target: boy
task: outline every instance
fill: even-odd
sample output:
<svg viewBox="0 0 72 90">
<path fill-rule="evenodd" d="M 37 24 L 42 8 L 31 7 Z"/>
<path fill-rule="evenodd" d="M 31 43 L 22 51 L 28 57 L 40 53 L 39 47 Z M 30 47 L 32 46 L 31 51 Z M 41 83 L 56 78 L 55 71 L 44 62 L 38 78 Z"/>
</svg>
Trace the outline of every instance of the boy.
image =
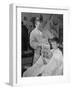
<svg viewBox="0 0 72 90">
<path fill-rule="evenodd" d="M 59 42 L 58 38 L 54 38 L 50 40 L 50 42 L 52 46 L 52 50 L 51 51 L 53 54 L 52 59 L 51 57 L 50 62 L 45 65 L 41 68 L 42 74 L 43 76 L 54 75 L 62 75 L 63 73 L 63 58 L 62 53 L 58 47 L 59 46 Z"/>
<path fill-rule="evenodd" d="M 59 40 L 56 38 L 54 38 L 50 40 L 50 42 L 52 46 L 52 50 L 50 50 L 49 46 L 45 44 L 45 45 L 42 46 L 42 48 L 41 55 L 36 63 L 24 73 L 24 76 L 27 76 L 25 77 L 30 76 L 40 76 L 38 75 L 42 76 L 40 75 L 44 76 L 55 75 L 62 75 L 63 73 L 63 63 L 62 58 L 63 60 L 62 53 L 59 49 L 58 47 L 59 45 Z"/>
</svg>

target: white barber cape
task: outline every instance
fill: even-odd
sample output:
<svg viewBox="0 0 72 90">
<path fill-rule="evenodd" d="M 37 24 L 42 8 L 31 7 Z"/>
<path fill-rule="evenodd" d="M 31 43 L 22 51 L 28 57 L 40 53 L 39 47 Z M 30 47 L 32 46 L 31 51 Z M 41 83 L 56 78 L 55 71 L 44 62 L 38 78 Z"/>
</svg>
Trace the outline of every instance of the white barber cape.
<svg viewBox="0 0 72 90">
<path fill-rule="evenodd" d="M 63 59 L 61 51 L 58 49 L 54 50 L 52 50 L 53 54 L 53 55 L 49 62 L 47 63 L 49 64 L 44 64 L 43 61 L 42 56 L 40 56 L 37 62 L 31 67 L 27 69 L 28 70 L 24 72 L 23 76 L 25 77 L 38 76 L 40 74 L 42 74 L 42 76 L 46 76 L 57 75 L 62 75 L 63 73 Z"/>
<path fill-rule="evenodd" d="M 43 65 L 43 61 L 41 55 L 35 64 L 33 64 L 33 66 L 29 68 L 24 72 L 23 77 L 29 77 L 36 76 L 41 73 L 41 69 Z"/>
<path fill-rule="evenodd" d="M 53 54 L 53 55 L 50 61 L 47 65 L 43 65 L 42 69 L 41 67 L 42 75 L 44 76 L 57 75 L 62 75 L 63 73 L 63 59 L 62 52 L 58 49 L 54 50 L 52 50 Z"/>
</svg>

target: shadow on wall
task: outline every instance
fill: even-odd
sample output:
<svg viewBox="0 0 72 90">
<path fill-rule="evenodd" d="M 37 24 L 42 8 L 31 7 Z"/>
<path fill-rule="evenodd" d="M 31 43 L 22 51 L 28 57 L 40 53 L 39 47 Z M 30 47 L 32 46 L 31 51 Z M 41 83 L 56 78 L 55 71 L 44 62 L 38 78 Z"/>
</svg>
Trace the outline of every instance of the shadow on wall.
<svg viewBox="0 0 72 90">
<path fill-rule="evenodd" d="M 22 20 L 24 24 L 28 29 L 28 34 L 30 34 L 30 33 L 35 27 L 35 18 L 37 17 L 41 17 L 39 18 L 43 19 L 43 24 L 44 30 L 48 30 L 48 32 L 52 33 L 48 36 L 50 37 L 52 36 L 53 37 L 54 36 L 60 38 L 62 40 L 61 38 L 63 37 L 63 33 L 62 35 L 63 29 L 63 15 L 61 14 L 47 14 L 33 13 L 26 13 L 22 12 L 21 17 L 22 15 Z"/>
</svg>

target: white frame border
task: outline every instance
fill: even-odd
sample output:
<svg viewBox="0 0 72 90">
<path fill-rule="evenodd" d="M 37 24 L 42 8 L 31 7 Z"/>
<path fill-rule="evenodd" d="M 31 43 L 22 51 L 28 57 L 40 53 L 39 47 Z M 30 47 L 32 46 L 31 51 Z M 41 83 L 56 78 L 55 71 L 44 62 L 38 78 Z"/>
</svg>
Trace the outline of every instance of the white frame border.
<svg viewBox="0 0 72 90">
<path fill-rule="evenodd" d="M 9 78 L 9 83 L 12 85 L 19 85 L 26 84 L 31 84 L 35 82 L 36 83 L 37 83 L 44 80 L 44 78 L 45 78 L 46 82 L 47 83 L 44 82 L 43 85 L 45 83 L 46 85 L 48 83 L 47 80 L 48 77 L 48 81 L 49 80 L 48 76 L 47 78 L 45 77 L 43 78 L 41 77 L 35 77 L 35 79 L 35 80 L 30 83 L 31 82 L 28 83 L 29 80 L 30 82 L 33 78 L 34 80 L 34 78 L 30 77 L 32 78 L 23 78 L 25 79 L 21 78 L 24 80 L 19 80 L 17 73 L 18 73 L 17 62 L 17 45 L 18 47 L 17 42 L 17 8 L 20 7 L 28 8 L 43 9 L 47 9 L 58 10 L 62 10 L 66 12 L 67 14 L 69 11 L 69 9 L 54 8 L 49 8 L 35 7 L 24 7 L 24 5 L 15 4 L 11 4 L 10 7 L 10 35 L 9 33 L 10 37 L 10 46 L 9 44 L 10 48 L 10 61 L 9 66 L 10 64 Z M 54 84 L 60 81 L 54 81 L 53 81 Z M 65 78 L 67 79 L 68 82 L 69 80 L 69 78 Z M 66 81 L 64 79 L 64 81 L 64 82 Z M 52 81 L 49 82 L 52 83 Z M 63 81 L 61 81 L 59 82 L 63 82 Z"/>
</svg>

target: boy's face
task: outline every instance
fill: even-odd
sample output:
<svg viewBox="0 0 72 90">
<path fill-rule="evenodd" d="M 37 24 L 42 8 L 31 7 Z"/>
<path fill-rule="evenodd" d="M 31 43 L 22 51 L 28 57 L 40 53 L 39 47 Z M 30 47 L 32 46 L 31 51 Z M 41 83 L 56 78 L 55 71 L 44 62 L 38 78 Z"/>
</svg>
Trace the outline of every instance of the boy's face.
<svg viewBox="0 0 72 90">
<path fill-rule="evenodd" d="M 51 41 L 51 44 L 53 49 L 57 49 L 58 47 L 58 43 L 57 45 L 56 41 Z"/>
</svg>

